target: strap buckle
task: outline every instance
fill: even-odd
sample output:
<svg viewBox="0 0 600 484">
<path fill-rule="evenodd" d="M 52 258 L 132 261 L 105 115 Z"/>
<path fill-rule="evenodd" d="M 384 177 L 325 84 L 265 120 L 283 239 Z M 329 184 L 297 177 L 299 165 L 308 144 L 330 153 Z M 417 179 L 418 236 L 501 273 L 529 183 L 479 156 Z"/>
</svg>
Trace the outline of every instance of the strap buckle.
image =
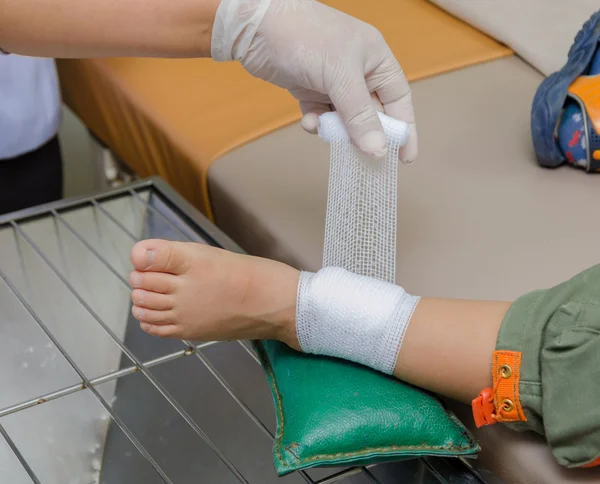
<svg viewBox="0 0 600 484">
<path fill-rule="evenodd" d="M 483 426 L 490 425 L 497 423 L 496 416 L 496 410 L 493 401 L 493 388 L 487 388 L 482 390 L 478 397 L 472 401 L 472 410 L 476 426 L 479 428 Z"/>
</svg>

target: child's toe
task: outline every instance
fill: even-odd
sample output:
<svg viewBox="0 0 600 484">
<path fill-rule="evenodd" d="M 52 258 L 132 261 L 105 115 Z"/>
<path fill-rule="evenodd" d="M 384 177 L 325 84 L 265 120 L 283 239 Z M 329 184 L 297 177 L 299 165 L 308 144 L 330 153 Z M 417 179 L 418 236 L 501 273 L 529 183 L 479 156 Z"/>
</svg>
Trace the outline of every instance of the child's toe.
<svg viewBox="0 0 600 484">
<path fill-rule="evenodd" d="M 172 337 L 176 336 L 177 328 L 174 324 L 158 325 L 145 322 L 141 322 L 140 326 L 142 330 L 151 335 L 161 337 Z"/>
<path fill-rule="evenodd" d="M 182 243 L 155 239 L 138 242 L 131 251 L 131 262 L 137 271 L 146 271 L 161 272 L 179 275 L 185 273 L 189 267 L 189 258 L 188 247 Z"/>
<path fill-rule="evenodd" d="M 133 271 L 130 276 L 130 284 L 132 288 L 163 294 L 171 294 L 175 293 L 180 284 L 180 279 L 176 276 L 169 274 L 150 272 L 143 272 Z"/>
<path fill-rule="evenodd" d="M 167 310 L 163 311 L 149 309 L 135 305 L 132 305 L 132 313 L 135 318 L 139 321 L 143 321 L 147 323 L 156 324 L 163 324 L 174 323 L 175 319 L 172 311 Z"/>
<path fill-rule="evenodd" d="M 142 289 L 134 289 L 131 294 L 132 302 L 137 306 L 148 309 L 161 310 L 161 311 L 173 309 L 174 305 L 173 299 L 170 295 L 147 291 Z"/>
</svg>

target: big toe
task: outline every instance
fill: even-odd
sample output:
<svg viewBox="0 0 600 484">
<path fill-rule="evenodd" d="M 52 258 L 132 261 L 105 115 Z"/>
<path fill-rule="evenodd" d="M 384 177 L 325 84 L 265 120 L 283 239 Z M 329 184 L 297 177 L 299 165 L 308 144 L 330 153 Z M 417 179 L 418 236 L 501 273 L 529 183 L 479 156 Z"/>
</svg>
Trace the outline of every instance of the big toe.
<svg viewBox="0 0 600 484">
<path fill-rule="evenodd" d="M 169 273 L 177 275 L 185 273 L 188 269 L 189 263 L 189 259 L 185 245 L 184 243 L 153 239 L 139 242 L 132 248 L 131 255 L 131 262 L 137 271 L 148 271 Z"/>
</svg>

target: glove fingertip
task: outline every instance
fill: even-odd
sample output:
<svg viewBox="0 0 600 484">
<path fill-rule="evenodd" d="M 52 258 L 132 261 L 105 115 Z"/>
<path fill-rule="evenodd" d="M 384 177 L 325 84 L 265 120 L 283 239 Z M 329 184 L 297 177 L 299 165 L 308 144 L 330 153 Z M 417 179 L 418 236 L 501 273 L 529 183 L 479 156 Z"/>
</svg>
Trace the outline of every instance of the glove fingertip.
<svg viewBox="0 0 600 484">
<path fill-rule="evenodd" d="M 383 130 L 373 130 L 361 136 L 357 143 L 359 149 L 370 156 L 377 158 L 384 158 L 387 153 L 387 141 Z"/>
<path fill-rule="evenodd" d="M 317 134 L 318 122 L 318 113 L 308 113 L 303 116 L 301 123 L 302 127 L 305 131 L 311 134 Z"/>
<path fill-rule="evenodd" d="M 411 129 L 408 141 L 404 146 L 400 148 L 399 153 L 399 158 L 402 163 L 407 164 L 411 164 L 415 162 L 418 154 L 418 140 L 417 136 L 416 127 L 413 123 L 410 126 Z"/>
</svg>

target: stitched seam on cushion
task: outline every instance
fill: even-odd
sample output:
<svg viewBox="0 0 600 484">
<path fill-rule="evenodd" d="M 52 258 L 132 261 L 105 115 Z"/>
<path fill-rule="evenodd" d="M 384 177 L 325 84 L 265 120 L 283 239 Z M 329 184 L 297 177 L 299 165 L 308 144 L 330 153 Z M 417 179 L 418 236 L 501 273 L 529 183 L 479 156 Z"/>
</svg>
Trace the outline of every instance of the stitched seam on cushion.
<svg viewBox="0 0 600 484">
<path fill-rule="evenodd" d="M 331 454 L 321 454 L 314 456 L 300 459 L 294 456 L 299 464 L 308 463 L 318 460 L 345 457 L 360 457 L 375 452 L 411 450 L 425 450 L 429 449 L 442 450 L 465 450 L 472 447 L 473 442 L 467 445 L 453 446 L 448 445 L 434 446 L 430 445 L 426 446 L 387 446 L 367 448 L 353 452 L 346 452 Z M 280 418 L 280 425 L 278 425 L 276 444 L 276 456 L 282 466 L 287 468 L 292 467 L 284 461 L 281 449 L 285 426 L 285 421 L 281 397 L 273 370 L 272 371 L 271 363 L 261 343 L 258 344 L 264 363 L 272 383 L 272 387 L 276 397 L 276 401 L 277 411 Z"/>
<path fill-rule="evenodd" d="M 275 394 L 276 400 L 277 412 L 279 416 L 279 424 L 277 429 L 276 444 L 276 454 L 278 459 L 283 466 L 289 467 L 284 461 L 281 452 L 285 421 L 283 411 L 281 398 L 274 373 L 272 369 L 270 360 L 267 355 L 262 343 L 258 343 L 259 350 L 263 361 L 265 365 L 265 369 L 269 375 L 272 383 L 272 387 Z"/>
</svg>

